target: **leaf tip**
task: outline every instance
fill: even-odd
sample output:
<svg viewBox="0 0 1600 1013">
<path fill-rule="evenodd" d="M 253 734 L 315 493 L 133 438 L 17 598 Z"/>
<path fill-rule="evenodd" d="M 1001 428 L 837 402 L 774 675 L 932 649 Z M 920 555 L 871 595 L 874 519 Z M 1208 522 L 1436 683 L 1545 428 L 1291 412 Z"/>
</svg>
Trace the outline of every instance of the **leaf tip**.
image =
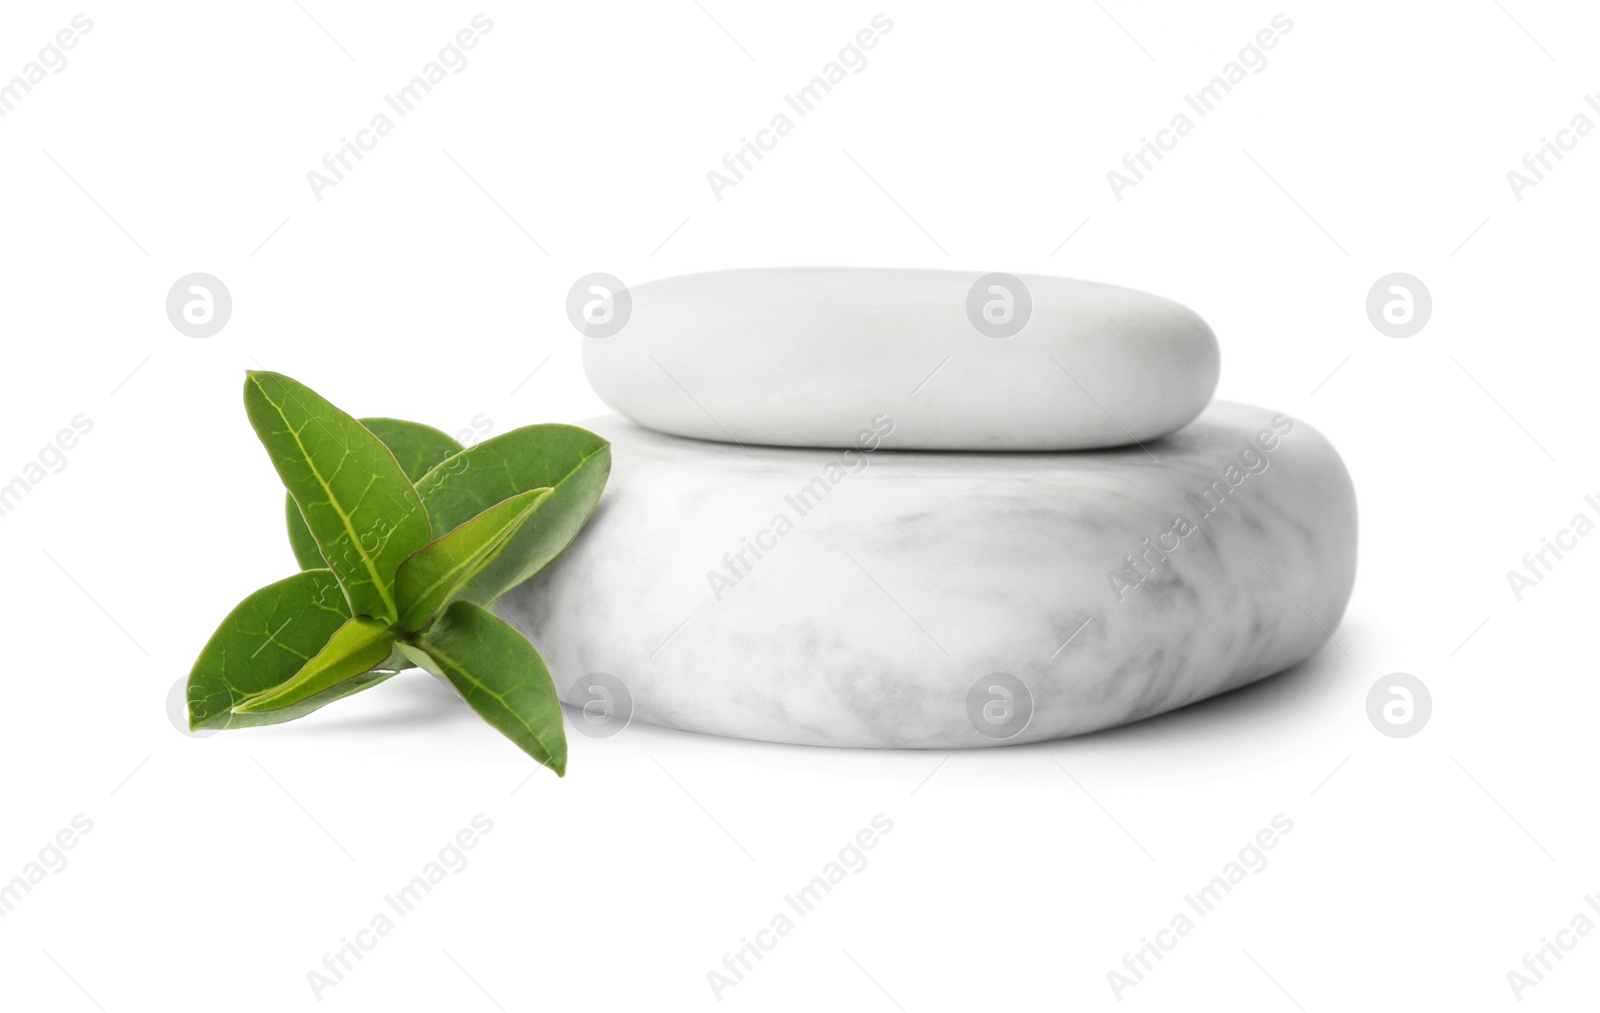
<svg viewBox="0 0 1600 1013">
<path fill-rule="evenodd" d="M 271 380 L 284 379 L 283 375 L 273 371 L 261 369 L 246 369 L 246 387 L 252 386 L 261 387 L 264 380 Z"/>
<path fill-rule="evenodd" d="M 555 772 L 558 777 L 564 778 L 567 766 L 568 756 L 567 744 L 564 730 L 561 730 L 545 750 L 545 756 L 540 762 Z"/>
</svg>

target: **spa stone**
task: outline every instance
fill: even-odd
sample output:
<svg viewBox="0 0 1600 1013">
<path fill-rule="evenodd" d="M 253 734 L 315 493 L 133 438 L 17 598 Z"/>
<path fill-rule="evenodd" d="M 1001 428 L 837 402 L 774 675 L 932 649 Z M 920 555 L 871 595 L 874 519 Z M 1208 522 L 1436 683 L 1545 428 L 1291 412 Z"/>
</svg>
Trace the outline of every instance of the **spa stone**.
<svg viewBox="0 0 1600 1013">
<path fill-rule="evenodd" d="M 869 420 L 883 413 L 896 419 L 898 449 L 1021 451 L 1073 450 L 1125 445 L 1160 438 L 1193 420 L 1212 397 L 1219 375 L 1219 349 L 1211 330 L 1196 313 L 1165 298 L 1107 284 L 1042 276 L 913 269 L 771 268 L 703 273 L 650 282 L 570 308 L 584 333 L 584 366 L 594 391 L 614 410 L 658 432 L 715 441 L 799 447 L 846 447 Z"/>
<path fill-rule="evenodd" d="M 1037 741 L 1084 733 L 1162 713 L 1277 673 L 1321 651 L 1336 630 L 1351 592 L 1356 561 L 1356 503 L 1347 470 L 1328 441 L 1303 421 L 1257 407 L 1216 401 L 1190 426 L 1139 447 L 1084 453 L 923 453 L 900 450 L 908 426 L 888 408 L 842 451 L 783 449 L 689 440 L 653 432 L 611 415 L 583 424 L 611 441 L 617 467 L 587 531 L 550 568 L 510 593 L 497 607 L 537 639 L 565 701 L 582 705 L 596 685 L 620 686 L 636 720 L 692 731 L 776 742 L 858 747 L 964 748 Z"/>
</svg>

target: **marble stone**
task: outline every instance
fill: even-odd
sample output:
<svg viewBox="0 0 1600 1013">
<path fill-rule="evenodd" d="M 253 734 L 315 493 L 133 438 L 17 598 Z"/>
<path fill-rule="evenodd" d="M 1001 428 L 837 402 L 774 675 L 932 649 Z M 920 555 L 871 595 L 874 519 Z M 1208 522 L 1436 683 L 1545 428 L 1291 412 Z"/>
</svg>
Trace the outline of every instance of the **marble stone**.
<svg viewBox="0 0 1600 1013">
<path fill-rule="evenodd" d="M 627 319 L 616 333 L 617 317 L 584 341 L 584 365 L 592 386 L 610 408 L 655 431 L 701 439 L 784 446 L 843 447 L 870 418 L 886 413 L 896 419 L 899 449 L 980 450 L 1076 450 L 1144 442 L 1176 430 L 1196 417 L 1214 393 L 1221 363 L 1216 339 L 1201 317 L 1176 302 L 1134 290 L 1082 280 L 913 269 L 771 268 L 704 273 L 654 281 L 630 288 Z"/>
<path fill-rule="evenodd" d="M 633 719 L 681 729 L 776 742 L 859 747 L 957 748 L 1037 741 L 1078 734 L 1162 713 L 1281 671 L 1317 653 L 1334 634 L 1352 589 L 1356 552 L 1356 506 L 1351 481 L 1335 449 L 1307 423 L 1261 408 L 1216 401 L 1192 425 L 1143 447 L 1079 453 L 933 453 L 896 450 L 898 419 L 846 451 L 744 447 L 664 436 L 612 415 L 582 423 L 613 442 L 613 477 L 587 529 L 554 565 L 501 600 L 500 610 L 536 638 L 565 700 L 600 672 L 621 681 L 632 700 Z"/>
</svg>

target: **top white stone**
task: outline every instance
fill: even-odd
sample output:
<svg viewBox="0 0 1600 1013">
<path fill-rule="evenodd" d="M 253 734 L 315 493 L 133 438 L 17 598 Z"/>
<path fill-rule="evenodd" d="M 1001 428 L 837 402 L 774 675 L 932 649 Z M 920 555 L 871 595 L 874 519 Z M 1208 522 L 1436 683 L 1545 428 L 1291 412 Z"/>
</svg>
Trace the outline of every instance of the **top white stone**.
<svg viewBox="0 0 1600 1013">
<path fill-rule="evenodd" d="M 584 365 L 591 384 L 608 406 L 646 427 L 671 434 L 725 442 L 814 447 L 845 447 L 881 413 L 895 418 L 897 448 L 953 450 L 1079 450 L 1151 441 L 1195 419 L 1212 397 L 1221 367 L 1215 336 L 1198 314 L 1165 298 L 1111 285 L 1063 278 L 917 269 L 766 268 L 702 273 L 649 282 L 627 290 L 630 304 L 584 338 Z"/>
</svg>

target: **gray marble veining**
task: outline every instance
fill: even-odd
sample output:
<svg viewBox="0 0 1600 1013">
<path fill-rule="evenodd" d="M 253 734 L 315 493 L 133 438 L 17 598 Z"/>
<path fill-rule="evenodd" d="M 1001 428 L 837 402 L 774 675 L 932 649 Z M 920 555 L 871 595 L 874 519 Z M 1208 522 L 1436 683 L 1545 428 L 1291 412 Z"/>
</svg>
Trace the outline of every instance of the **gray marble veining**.
<svg viewBox="0 0 1600 1013">
<path fill-rule="evenodd" d="M 583 424 L 613 441 L 612 481 L 588 529 L 555 565 L 503 599 L 499 607 L 538 639 L 563 697 L 585 674 L 607 672 L 629 687 L 636 720 L 725 736 L 835 746 L 955 748 L 1035 741 L 1082 733 L 1164 712 L 1281 671 L 1322 649 L 1336 629 L 1352 589 L 1356 554 L 1356 504 L 1349 476 L 1331 444 L 1306 423 L 1256 407 L 1216 401 L 1188 428 L 1141 447 L 1078 453 L 940 453 L 896 451 L 894 425 L 841 451 L 745 447 L 659 435 L 612 415 Z"/>
</svg>

